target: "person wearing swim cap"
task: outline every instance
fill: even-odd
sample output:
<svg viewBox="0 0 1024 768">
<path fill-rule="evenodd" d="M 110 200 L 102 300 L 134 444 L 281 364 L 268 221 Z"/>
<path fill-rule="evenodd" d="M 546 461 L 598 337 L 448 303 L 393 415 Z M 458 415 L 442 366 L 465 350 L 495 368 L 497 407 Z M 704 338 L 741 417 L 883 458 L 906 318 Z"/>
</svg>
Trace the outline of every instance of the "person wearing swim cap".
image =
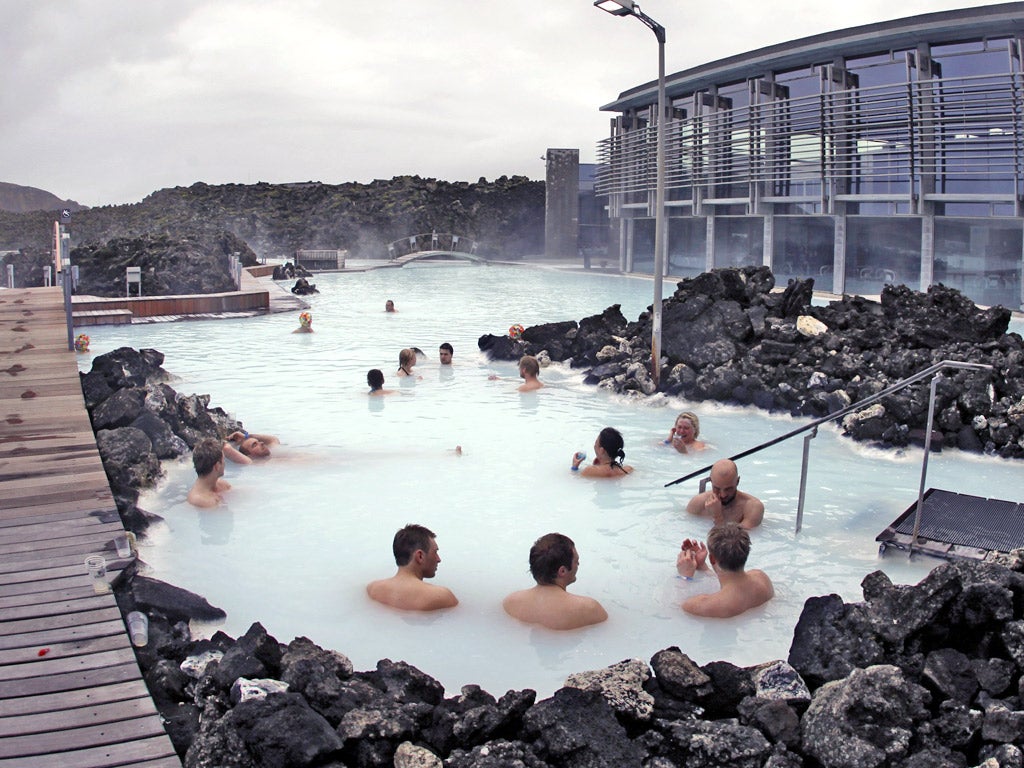
<svg viewBox="0 0 1024 768">
<path fill-rule="evenodd" d="M 312 322 L 311 312 L 305 311 L 299 315 L 300 326 L 291 333 L 312 333 L 314 332 L 311 326 Z"/>
</svg>

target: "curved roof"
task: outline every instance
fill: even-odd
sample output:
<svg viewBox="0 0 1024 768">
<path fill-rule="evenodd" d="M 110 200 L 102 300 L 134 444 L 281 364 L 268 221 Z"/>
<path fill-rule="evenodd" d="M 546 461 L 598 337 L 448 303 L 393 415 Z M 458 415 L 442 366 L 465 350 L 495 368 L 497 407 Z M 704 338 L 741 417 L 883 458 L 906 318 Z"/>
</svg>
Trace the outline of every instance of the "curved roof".
<svg viewBox="0 0 1024 768">
<path fill-rule="evenodd" d="M 959 10 L 939 12 L 855 27 L 808 37 L 725 58 L 666 76 L 666 92 L 669 98 L 690 94 L 715 85 L 722 85 L 760 76 L 770 71 L 777 72 L 828 62 L 838 57 L 863 56 L 890 50 L 912 48 L 921 43 L 953 43 L 992 37 L 1005 37 L 1024 34 L 1024 2 L 1012 2 Z M 657 103 L 657 80 L 623 91 L 617 100 L 601 107 L 602 111 L 620 112 Z"/>
</svg>

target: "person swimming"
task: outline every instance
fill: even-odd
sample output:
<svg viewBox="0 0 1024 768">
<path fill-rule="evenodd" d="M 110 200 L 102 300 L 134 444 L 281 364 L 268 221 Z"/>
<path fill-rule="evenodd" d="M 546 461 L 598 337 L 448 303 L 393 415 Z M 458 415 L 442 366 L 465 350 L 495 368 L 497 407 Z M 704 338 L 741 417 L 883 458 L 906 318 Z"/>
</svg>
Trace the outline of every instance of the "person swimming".
<svg viewBox="0 0 1024 768">
<path fill-rule="evenodd" d="M 580 470 L 580 466 L 586 455 L 582 453 L 574 454 L 571 469 L 586 477 L 609 478 L 620 477 L 633 472 L 633 466 L 621 464 L 625 457 L 623 437 L 619 431 L 611 427 L 605 427 L 599 434 L 594 446 L 595 456 L 593 464 Z"/>
</svg>

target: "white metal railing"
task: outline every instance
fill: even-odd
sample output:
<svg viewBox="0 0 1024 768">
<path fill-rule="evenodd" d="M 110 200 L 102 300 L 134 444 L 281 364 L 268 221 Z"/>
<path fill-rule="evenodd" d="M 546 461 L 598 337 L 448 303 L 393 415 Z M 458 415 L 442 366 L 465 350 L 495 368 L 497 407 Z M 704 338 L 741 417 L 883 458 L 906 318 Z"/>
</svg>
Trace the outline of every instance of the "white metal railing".
<svg viewBox="0 0 1024 768">
<path fill-rule="evenodd" d="M 713 192 L 704 197 L 731 196 L 713 194 L 716 185 L 764 184 L 781 188 L 797 180 L 815 176 L 826 190 L 833 182 L 869 193 L 873 184 L 903 184 L 908 194 L 924 179 L 933 179 L 939 190 L 947 182 L 983 182 L 986 189 L 1016 194 L 1024 193 L 1024 84 L 1021 73 L 1008 73 L 897 83 L 777 100 L 670 120 L 666 124 L 666 186 L 668 190 L 705 187 Z M 641 195 L 654 191 L 656 178 L 655 155 L 656 124 L 631 129 L 599 142 L 596 190 L 601 195 Z"/>
<path fill-rule="evenodd" d="M 924 497 L 928 462 L 931 446 L 937 390 L 942 371 L 948 368 L 979 371 L 992 369 L 992 365 L 948 360 L 943 360 L 888 387 L 875 394 L 784 434 L 729 457 L 733 461 L 753 454 L 806 432 L 804 440 L 798 506 L 794 532 L 799 533 L 802 525 L 809 461 L 810 440 L 816 437 L 819 426 L 859 410 L 920 381 L 931 378 L 929 407 L 924 446 L 921 475 L 912 541 L 907 555 L 913 555 L 913 547 L 917 540 Z M 714 465 L 707 465 L 673 481 L 666 483 L 664 487 L 670 487 L 708 472 Z M 701 482 L 702 492 L 706 481 Z"/>
</svg>

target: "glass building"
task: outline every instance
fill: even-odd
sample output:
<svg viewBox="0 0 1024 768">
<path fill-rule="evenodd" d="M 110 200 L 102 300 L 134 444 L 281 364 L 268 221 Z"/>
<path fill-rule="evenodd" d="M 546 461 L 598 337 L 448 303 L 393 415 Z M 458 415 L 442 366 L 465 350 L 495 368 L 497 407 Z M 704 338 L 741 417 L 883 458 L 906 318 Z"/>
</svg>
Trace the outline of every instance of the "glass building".
<svg viewBox="0 0 1024 768">
<path fill-rule="evenodd" d="M 961 290 L 977 303 L 1021 309 L 1024 304 L 1022 214 L 1024 187 L 1024 1 L 929 14 L 804 38 L 706 64 L 666 77 L 666 274 L 685 278 L 716 267 L 767 264 L 781 284 L 794 277 L 814 277 L 816 290 L 877 295 L 885 283 L 902 283 L 921 291 L 938 282 Z M 598 194 L 605 197 L 623 271 L 654 271 L 657 106 L 656 80 L 628 90 L 601 110 L 613 112 L 610 137 L 599 144 Z"/>
</svg>

